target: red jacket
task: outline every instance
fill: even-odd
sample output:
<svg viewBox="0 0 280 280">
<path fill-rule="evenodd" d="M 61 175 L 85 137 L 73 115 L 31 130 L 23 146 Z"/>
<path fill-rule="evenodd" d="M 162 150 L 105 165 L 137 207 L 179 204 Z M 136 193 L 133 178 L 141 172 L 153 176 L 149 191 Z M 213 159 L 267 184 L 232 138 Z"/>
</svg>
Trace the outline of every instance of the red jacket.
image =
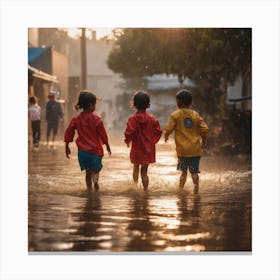
<svg viewBox="0 0 280 280">
<path fill-rule="evenodd" d="M 145 111 L 139 111 L 128 119 L 127 126 L 125 132 L 125 143 L 129 144 L 131 141 L 132 143 L 130 154 L 130 158 L 132 163 L 137 164 L 147 164 L 155 162 L 155 144 L 159 141 L 162 132 L 160 128 L 159 122 L 151 115 Z"/>
<path fill-rule="evenodd" d="M 104 156 L 102 144 L 108 144 L 108 137 L 101 118 L 94 114 L 90 112 L 81 112 L 80 114 L 73 117 L 65 132 L 64 137 L 64 142 L 73 142 L 74 134 L 76 129 L 78 133 L 78 138 L 76 139 L 76 143 L 79 150 L 88 152 L 97 155 Z"/>
</svg>

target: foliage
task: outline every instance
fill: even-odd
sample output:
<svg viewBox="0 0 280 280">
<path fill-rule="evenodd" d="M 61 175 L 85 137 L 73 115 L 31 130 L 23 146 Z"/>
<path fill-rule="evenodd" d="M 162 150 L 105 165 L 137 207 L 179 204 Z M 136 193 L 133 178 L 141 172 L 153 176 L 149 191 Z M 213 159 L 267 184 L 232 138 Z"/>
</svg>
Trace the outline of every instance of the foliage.
<svg viewBox="0 0 280 280">
<path fill-rule="evenodd" d="M 250 28 L 135 28 L 133 29 L 129 28 L 115 33 L 115 45 L 108 58 L 108 66 L 115 72 L 122 74 L 124 78 L 131 78 L 128 80 L 135 80 L 146 75 L 150 75 L 163 73 L 170 74 L 177 74 L 181 84 L 185 78 L 191 79 L 199 86 L 196 90 L 195 103 L 201 112 L 205 115 L 207 123 L 211 128 L 212 134 L 208 142 L 216 143 L 222 134 L 224 138 L 225 131 L 218 135 L 214 135 L 215 129 L 221 130 L 223 123 L 227 116 L 227 109 L 225 101 L 226 88 L 227 84 L 234 81 L 237 75 L 241 75 L 245 86 L 246 82 L 251 79 L 251 52 L 252 36 Z M 239 135 L 239 143 L 242 138 L 239 133 L 235 135 Z M 245 131 L 251 131 L 249 126 Z M 247 145 L 243 145 L 244 150 Z M 237 129 L 240 130 L 239 124 Z"/>
<path fill-rule="evenodd" d="M 243 75 L 251 69 L 251 28 L 132 28 L 128 28 L 117 34 L 116 39 L 115 46 L 109 56 L 108 65 L 114 72 L 120 73 L 126 78 L 131 78 L 160 73 L 170 73 L 177 74 L 181 83 L 186 76 L 200 85 L 218 87 L 222 79 L 225 81 L 231 81 L 235 79 L 236 75 L 240 73 Z"/>
</svg>

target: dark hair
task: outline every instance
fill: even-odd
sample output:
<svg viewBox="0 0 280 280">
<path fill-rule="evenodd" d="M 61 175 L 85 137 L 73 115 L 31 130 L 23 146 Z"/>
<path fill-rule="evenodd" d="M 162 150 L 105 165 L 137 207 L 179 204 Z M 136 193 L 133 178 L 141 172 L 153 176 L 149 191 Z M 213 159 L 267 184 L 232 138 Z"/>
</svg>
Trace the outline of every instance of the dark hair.
<svg viewBox="0 0 280 280">
<path fill-rule="evenodd" d="M 143 91 L 139 91 L 135 93 L 133 97 L 133 106 L 137 108 L 138 110 L 142 110 L 148 108 L 148 107 L 150 103 L 150 99 L 149 94 Z"/>
<path fill-rule="evenodd" d="M 78 102 L 75 106 L 76 110 L 81 109 L 88 109 L 91 103 L 92 104 L 96 104 L 96 99 L 97 101 L 96 95 L 89 91 L 85 90 L 80 92 Z"/>
<path fill-rule="evenodd" d="M 32 104 L 36 104 L 37 102 L 37 98 L 35 96 L 31 96 L 29 99 L 29 103 Z"/>
<path fill-rule="evenodd" d="M 178 92 L 176 95 L 176 99 L 180 101 L 184 106 L 189 106 L 192 102 L 192 93 L 189 91 L 185 89 L 183 89 L 179 91 Z"/>
</svg>

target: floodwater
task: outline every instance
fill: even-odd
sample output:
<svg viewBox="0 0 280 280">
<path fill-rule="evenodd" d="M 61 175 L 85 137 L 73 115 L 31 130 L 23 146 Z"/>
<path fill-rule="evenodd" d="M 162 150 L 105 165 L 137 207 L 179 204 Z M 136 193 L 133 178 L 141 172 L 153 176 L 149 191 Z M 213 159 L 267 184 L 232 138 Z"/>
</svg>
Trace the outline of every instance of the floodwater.
<svg viewBox="0 0 280 280">
<path fill-rule="evenodd" d="M 112 156 L 105 155 L 103 161 L 103 168 L 100 174 L 100 191 L 87 193 L 86 189 L 85 174 L 80 171 L 77 158 L 75 143 L 71 144 L 72 153 L 71 159 L 67 159 L 64 154 L 64 142 L 57 141 L 55 149 L 48 149 L 42 144 L 37 152 L 29 148 L 28 193 L 28 244 L 29 252 L 128 252 L 154 252 L 158 253 L 181 252 L 251 252 L 252 248 L 252 184 L 251 159 L 247 156 L 222 157 L 204 156 L 201 161 L 200 188 L 196 195 L 193 191 L 193 185 L 189 177 L 183 190 L 178 189 L 179 172 L 175 169 L 177 160 L 174 150 L 174 144 L 171 140 L 168 144 L 161 142 L 157 145 L 157 163 L 150 165 L 148 172 L 150 180 L 149 190 L 144 192 L 139 181 L 137 186 L 132 181 L 132 167 L 129 161 L 129 149 L 122 143 L 112 145 Z"/>
</svg>

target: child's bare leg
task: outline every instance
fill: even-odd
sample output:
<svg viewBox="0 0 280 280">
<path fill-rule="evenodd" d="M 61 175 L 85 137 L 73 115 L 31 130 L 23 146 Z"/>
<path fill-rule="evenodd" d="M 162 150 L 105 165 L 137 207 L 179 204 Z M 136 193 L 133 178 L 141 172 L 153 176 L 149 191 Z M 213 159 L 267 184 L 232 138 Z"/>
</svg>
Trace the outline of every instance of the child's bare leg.
<svg viewBox="0 0 280 280">
<path fill-rule="evenodd" d="M 148 166 L 149 165 L 141 165 L 141 175 L 142 183 L 145 191 L 146 190 L 147 190 L 149 183 L 149 179 L 147 174 Z"/>
<path fill-rule="evenodd" d="M 139 165 L 138 164 L 134 164 L 133 169 L 133 179 L 136 184 L 138 182 L 139 172 Z"/>
<path fill-rule="evenodd" d="M 49 125 L 48 123 L 47 128 L 46 139 L 47 143 L 47 147 L 49 147 L 49 143 L 50 131 Z"/>
<path fill-rule="evenodd" d="M 194 185 L 198 187 L 199 185 L 199 178 L 198 173 L 193 173 L 191 174 Z"/>
<path fill-rule="evenodd" d="M 194 185 L 194 192 L 197 193 L 198 193 L 199 187 L 199 177 L 198 173 L 193 173 L 191 174 Z"/>
<path fill-rule="evenodd" d="M 180 188 L 184 188 L 185 182 L 186 184 L 187 175 L 187 171 L 182 171 L 180 178 L 179 185 Z"/>
<path fill-rule="evenodd" d="M 86 179 L 87 189 L 92 189 L 92 170 L 88 169 L 86 171 Z"/>
<path fill-rule="evenodd" d="M 54 146 L 54 144 L 56 135 L 54 134 L 53 133 L 52 144 L 53 148 Z"/>
<path fill-rule="evenodd" d="M 94 189 L 97 190 L 99 189 L 99 183 L 98 185 L 99 176 L 99 172 L 95 171 L 92 171 L 92 177 L 94 185 Z"/>
</svg>

